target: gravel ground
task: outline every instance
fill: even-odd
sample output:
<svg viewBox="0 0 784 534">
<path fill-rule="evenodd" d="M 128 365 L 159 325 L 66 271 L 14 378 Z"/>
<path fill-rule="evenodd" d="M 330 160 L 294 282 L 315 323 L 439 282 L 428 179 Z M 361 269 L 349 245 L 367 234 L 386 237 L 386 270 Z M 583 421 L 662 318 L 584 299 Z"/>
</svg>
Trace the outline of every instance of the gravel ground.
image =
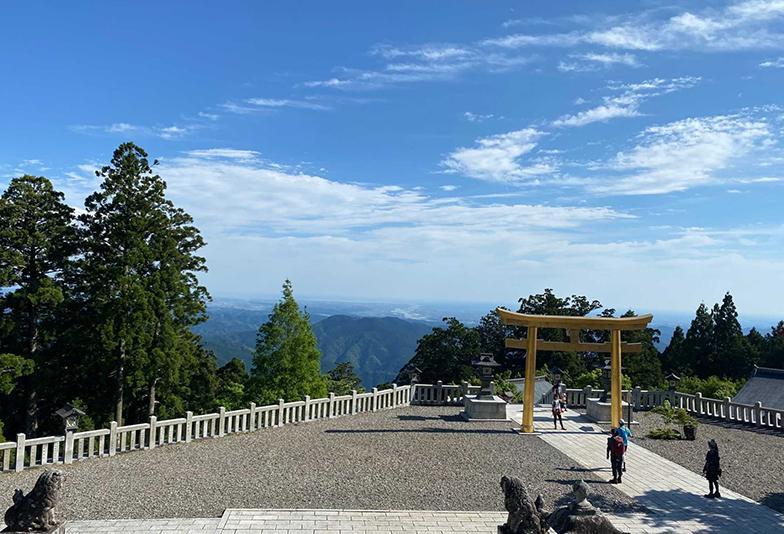
<svg viewBox="0 0 784 534">
<path fill-rule="evenodd" d="M 678 440 L 656 440 L 644 437 L 651 429 L 663 426 L 660 416 L 649 412 L 635 414 L 641 425 L 631 427 L 634 434 L 632 441 L 701 475 L 709 438 L 716 440 L 720 452 L 722 473 L 720 484 L 784 513 L 784 436 L 780 432 L 758 431 L 752 427 L 727 424 L 708 419 L 701 419 L 697 431 L 696 441 Z M 706 482 L 706 494 L 709 486 Z"/>
<path fill-rule="evenodd" d="M 70 519 L 217 517 L 227 508 L 332 508 L 355 509 L 482 510 L 503 510 L 503 498 L 499 485 L 501 475 L 513 475 L 525 480 L 533 494 L 541 492 L 548 507 L 568 492 L 574 479 L 594 480 L 592 502 L 606 510 L 623 511 L 635 508 L 628 498 L 590 473 L 583 472 L 567 457 L 536 437 L 518 435 L 511 430 L 511 423 L 467 423 L 458 418 L 459 407 L 413 407 L 296 425 L 118 455 L 112 458 L 94 459 L 61 468 L 66 472 L 65 515 Z M 30 489 L 42 470 L 35 469 L 0 475 L 0 511 L 10 506 L 13 488 Z"/>
</svg>

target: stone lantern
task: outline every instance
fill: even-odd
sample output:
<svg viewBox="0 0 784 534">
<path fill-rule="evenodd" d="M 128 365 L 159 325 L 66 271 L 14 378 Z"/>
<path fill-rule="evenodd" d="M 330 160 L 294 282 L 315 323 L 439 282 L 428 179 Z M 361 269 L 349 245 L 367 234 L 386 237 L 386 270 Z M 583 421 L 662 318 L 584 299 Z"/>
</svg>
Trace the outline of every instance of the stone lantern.
<svg viewBox="0 0 784 534">
<path fill-rule="evenodd" d="M 600 399 L 600 402 L 607 402 L 611 386 L 611 377 L 612 367 L 610 364 L 610 360 L 606 358 L 605 363 L 602 369 L 602 377 L 603 393 Z"/>
<path fill-rule="evenodd" d="M 87 414 L 68 403 L 66 403 L 63 407 L 55 412 L 55 414 L 63 419 L 64 429 L 65 433 L 74 432 L 78 429 L 78 418 Z"/>
<path fill-rule="evenodd" d="M 668 381 L 669 391 L 673 392 L 675 391 L 680 380 L 681 379 L 677 375 L 672 372 L 666 376 L 667 383 Z"/>
<path fill-rule="evenodd" d="M 492 354 L 482 353 L 471 364 L 478 369 L 481 382 L 481 390 L 476 396 L 466 395 L 464 401 L 465 408 L 461 415 L 468 420 L 484 420 L 503 421 L 507 420 L 506 401 L 493 393 L 491 384 L 496 368 L 501 365 L 495 361 Z"/>
<path fill-rule="evenodd" d="M 481 382 L 481 387 L 480 391 L 476 397 L 476 399 L 489 399 L 493 398 L 494 391 L 492 389 L 491 383 L 494 377 L 495 369 L 501 365 L 495 361 L 493 355 L 488 353 L 481 353 L 477 359 L 472 361 L 472 365 L 478 369 Z"/>
</svg>

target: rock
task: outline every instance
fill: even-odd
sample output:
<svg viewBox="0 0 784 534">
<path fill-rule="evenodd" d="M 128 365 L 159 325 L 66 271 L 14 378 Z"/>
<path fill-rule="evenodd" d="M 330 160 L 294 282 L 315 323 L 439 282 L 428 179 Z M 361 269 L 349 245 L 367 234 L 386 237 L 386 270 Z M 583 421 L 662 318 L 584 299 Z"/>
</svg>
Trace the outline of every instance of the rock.
<svg viewBox="0 0 784 534">
<path fill-rule="evenodd" d="M 26 496 L 19 488 L 15 492 L 13 498 L 13 504 L 5 513 L 4 518 L 7 528 L 1 532 L 11 533 L 16 532 L 27 532 L 50 533 L 59 530 L 63 525 L 63 521 L 57 518 L 57 513 L 60 504 L 61 490 L 65 475 L 60 470 L 45 470 L 39 477 L 33 489 Z"/>
<path fill-rule="evenodd" d="M 599 509 L 595 508 L 587 499 L 590 489 L 584 481 L 580 480 L 573 485 L 572 492 L 575 498 L 575 502 L 555 510 L 547 518 L 547 523 L 557 534 L 622 534 Z"/>
<path fill-rule="evenodd" d="M 548 532 L 548 526 L 542 508 L 543 501 L 540 494 L 535 502 L 531 500 L 521 480 L 516 478 L 503 476 L 500 483 L 505 499 L 505 507 L 509 513 L 506 524 L 498 526 L 498 534 L 543 534 Z"/>
</svg>

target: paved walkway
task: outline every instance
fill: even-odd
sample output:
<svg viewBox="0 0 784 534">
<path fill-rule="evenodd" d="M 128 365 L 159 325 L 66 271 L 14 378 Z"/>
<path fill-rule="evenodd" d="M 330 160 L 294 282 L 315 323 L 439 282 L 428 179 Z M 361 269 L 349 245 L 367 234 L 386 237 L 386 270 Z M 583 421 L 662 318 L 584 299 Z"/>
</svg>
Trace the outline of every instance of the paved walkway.
<svg viewBox="0 0 784 534">
<path fill-rule="evenodd" d="M 80 521 L 69 523 L 66 534 L 204 534 L 208 533 L 225 534 L 396 534 L 404 531 L 408 534 L 452 534 L 469 532 L 475 534 L 496 534 L 497 525 L 505 522 L 506 514 L 498 512 L 410 511 L 297 510 L 245 510 L 229 509 L 218 519 L 117 520 L 111 521 Z"/>
<path fill-rule="evenodd" d="M 725 488 L 721 488 L 723 498 L 712 500 L 702 497 L 708 490 L 707 481 L 701 476 L 634 443 L 629 443 L 626 461 L 627 471 L 623 477 L 623 484 L 614 486 L 651 511 L 612 518 L 618 527 L 629 532 L 727 533 L 768 532 L 784 532 L 784 516 L 765 506 Z M 608 480 L 612 475 L 606 455 L 607 433 L 576 412 L 568 411 L 564 415 L 565 430 L 554 430 L 550 408 L 538 408 L 535 413 L 535 428 L 541 438 L 577 462 L 585 470 Z M 509 417 L 519 423 L 521 419 L 520 407 L 510 407 Z"/>
</svg>

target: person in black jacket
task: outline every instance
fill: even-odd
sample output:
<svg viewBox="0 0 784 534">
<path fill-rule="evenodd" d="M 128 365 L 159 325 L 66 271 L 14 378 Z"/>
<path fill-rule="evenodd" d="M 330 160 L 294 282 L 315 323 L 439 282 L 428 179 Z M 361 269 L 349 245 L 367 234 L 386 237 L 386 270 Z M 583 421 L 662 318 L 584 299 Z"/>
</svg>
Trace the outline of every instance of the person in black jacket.
<svg viewBox="0 0 784 534">
<path fill-rule="evenodd" d="M 719 485 L 718 480 L 722 473 L 720 466 L 720 460 L 718 447 L 714 439 L 708 441 L 709 450 L 706 455 L 705 465 L 702 472 L 709 482 L 709 494 L 703 495 L 707 498 L 720 498 Z"/>
</svg>

